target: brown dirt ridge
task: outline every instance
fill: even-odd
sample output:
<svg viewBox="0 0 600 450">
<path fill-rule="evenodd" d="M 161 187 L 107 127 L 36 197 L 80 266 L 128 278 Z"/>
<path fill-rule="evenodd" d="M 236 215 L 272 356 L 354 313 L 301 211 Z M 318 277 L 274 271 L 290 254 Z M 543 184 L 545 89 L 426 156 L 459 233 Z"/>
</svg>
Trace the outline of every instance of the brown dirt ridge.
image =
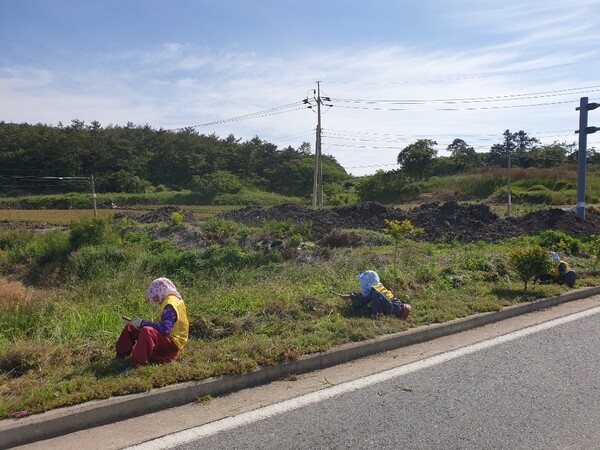
<svg viewBox="0 0 600 450">
<path fill-rule="evenodd" d="M 435 202 L 423 204 L 410 210 L 397 209 L 375 202 L 371 202 L 316 210 L 301 204 L 287 203 L 271 207 L 250 206 L 220 214 L 223 218 L 251 226 L 259 226 L 265 221 L 290 221 L 297 226 L 310 226 L 313 239 L 319 240 L 335 229 L 361 229 L 381 231 L 387 227 L 385 220 L 409 220 L 415 226 L 425 230 L 415 238 L 431 242 L 454 241 L 461 243 L 469 243 L 481 241 L 491 243 L 521 235 L 532 235 L 548 229 L 558 230 L 574 236 L 587 236 L 600 233 L 600 215 L 592 211 L 586 211 L 585 219 L 579 218 L 574 211 L 557 208 L 551 208 L 529 213 L 524 216 L 501 218 L 485 204 L 460 204 L 454 200 L 443 203 Z"/>
</svg>

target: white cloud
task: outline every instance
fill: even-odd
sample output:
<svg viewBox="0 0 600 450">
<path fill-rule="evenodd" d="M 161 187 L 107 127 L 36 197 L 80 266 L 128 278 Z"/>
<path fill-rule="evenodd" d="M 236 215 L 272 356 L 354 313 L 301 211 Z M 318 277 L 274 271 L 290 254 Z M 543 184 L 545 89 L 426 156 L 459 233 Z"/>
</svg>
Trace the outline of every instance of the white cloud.
<svg viewBox="0 0 600 450">
<path fill-rule="evenodd" d="M 581 1 L 576 7 L 557 0 L 525 3 L 457 0 L 457 6 L 444 20 L 453 22 L 457 38 L 451 46 L 444 43 L 427 52 L 428 34 L 435 35 L 437 30 L 422 25 L 423 39 L 339 47 L 324 45 L 311 48 L 274 50 L 268 56 L 250 45 L 243 51 L 235 51 L 236 47 L 200 44 L 184 39 L 165 39 L 161 44 L 127 48 L 113 54 L 102 48 L 44 63 L 34 60 L 18 64 L 0 59 L 0 119 L 27 122 L 68 123 L 73 119 L 111 124 L 146 123 L 156 128 L 174 128 L 220 121 L 303 100 L 320 79 L 323 93 L 335 99 L 392 100 L 424 100 L 422 104 L 404 105 L 333 102 L 334 108 L 323 108 L 324 152 L 332 154 L 346 167 L 355 174 L 373 172 L 377 165 L 394 164 L 400 149 L 420 138 L 435 139 L 442 149 L 458 136 L 482 152 L 500 140 L 504 129 L 524 130 L 551 143 L 555 140 L 576 140 L 577 115 L 575 108 L 581 95 L 598 96 L 595 90 L 557 94 L 562 90 L 600 84 L 599 53 L 598 1 Z M 197 128 L 199 132 L 250 139 L 257 135 L 280 146 L 299 146 L 303 140 L 314 144 L 315 113 L 303 108 L 297 111 Z M 498 97 L 547 91 L 555 95 L 537 98 L 445 104 L 433 100 Z M 590 134 L 589 145 L 598 145 L 597 137 Z M 461 7 L 466 4 L 475 5 L 469 12 Z M 528 106 L 539 102 L 545 106 Z"/>
</svg>

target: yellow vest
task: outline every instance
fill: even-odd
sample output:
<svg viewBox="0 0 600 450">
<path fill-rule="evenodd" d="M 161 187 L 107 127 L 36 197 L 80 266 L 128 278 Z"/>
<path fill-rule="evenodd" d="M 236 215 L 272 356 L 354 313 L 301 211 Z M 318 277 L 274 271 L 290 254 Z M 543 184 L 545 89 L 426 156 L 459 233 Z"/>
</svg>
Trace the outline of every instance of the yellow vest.
<svg viewBox="0 0 600 450">
<path fill-rule="evenodd" d="M 566 272 L 567 272 L 571 269 L 570 268 L 569 264 L 565 261 L 560 260 L 555 266 L 553 270 L 552 276 L 556 278 L 560 278 L 561 276 L 560 272 L 559 271 L 559 267 L 561 264 L 565 264 L 566 268 Z"/>
<path fill-rule="evenodd" d="M 382 283 L 379 283 L 372 287 L 374 288 L 378 291 L 384 295 L 390 300 L 392 300 L 394 297 L 393 293 L 384 287 Z"/>
<path fill-rule="evenodd" d="M 177 319 L 169 335 L 173 340 L 180 351 L 188 340 L 189 324 L 185 305 L 183 300 L 174 295 L 168 295 L 163 301 L 160 306 L 160 308 L 156 322 L 159 323 L 164 309 L 167 305 L 171 305 L 175 310 L 177 314 Z"/>
</svg>

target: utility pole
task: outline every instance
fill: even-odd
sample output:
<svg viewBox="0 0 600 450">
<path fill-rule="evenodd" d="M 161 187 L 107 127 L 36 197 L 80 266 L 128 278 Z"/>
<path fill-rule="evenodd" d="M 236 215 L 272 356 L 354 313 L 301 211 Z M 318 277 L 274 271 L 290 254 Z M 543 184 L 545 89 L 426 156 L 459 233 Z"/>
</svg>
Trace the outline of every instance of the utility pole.
<svg viewBox="0 0 600 450">
<path fill-rule="evenodd" d="M 320 81 L 317 81 L 316 99 L 317 107 L 317 122 L 315 142 L 314 180 L 313 181 L 313 204 L 312 202 L 313 209 L 322 208 L 322 172 L 321 149 L 321 109 L 320 86 Z"/>
<path fill-rule="evenodd" d="M 317 122 L 315 142 L 315 156 L 314 169 L 313 192 L 313 200 L 312 205 L 313 209 L 322 208 L 323 206 L 323 184 L 322 161 L 322 142 L 321 137 L 322 133 L 321 120 L 321 105 L 331 107 L 331 104 L 324 104 L 323 101 L 332 101 L 328 96 L 322 97 L 321 98 L 320 81 L 317 81 L 317 89 L 311 89 L 313 96 L 317 106 Z M 302 102 L 308 105 L 308 108 L 312 109 L 314 107 L 308 97 Z"/>
<path fill-rule="evenodd" d="M 582 97 L 580 100 L 580 107 L 576 108 L 580 112 L 579 121 L 579 129 L 574 132 L 579 134 L 578 164 L 577 193 L 576 214 L 580 219 L 585 219 L 585 201 L 586 179 L 587 142 L 587 135 L 600 130 L 600 127 L 588 127 L 588 110 L 594 110 L 600 106 L 598 103 L 588 103 L 588 97 Z"/>
<path fill-rule="evenodd" d="M 95 190 L 94 176 L 92 175 L 90 176 L 90 180 L 92 195 L 94 218 L 98 217 L 97 216 L 97 196 Z"/>
<path fill-rule="evenodd" d="M 511 159 L 512 145 L 510 139 L 510 135 L 505 135 L 505 146 L 507 154 L 507 217 L 510 217 L 512 212 L 511 189 Z"/>
</svg>

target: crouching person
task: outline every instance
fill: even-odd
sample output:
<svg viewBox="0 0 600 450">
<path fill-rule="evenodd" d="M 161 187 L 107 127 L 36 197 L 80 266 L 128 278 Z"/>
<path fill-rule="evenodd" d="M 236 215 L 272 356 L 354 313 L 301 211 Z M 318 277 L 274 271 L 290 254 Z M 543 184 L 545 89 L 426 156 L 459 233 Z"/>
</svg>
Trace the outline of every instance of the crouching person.
<svg viewBox="0 0 600 450">
<path fill-rule="evenodd" d="M 574 287 L 577 276 L 576 272 L 572 269 L 566 261 L 562 260 L 557 252 L 550 252 L 548 256 L 552 259 L 553 265 L 553 269 L 551 273 L 539 275 L 536 281 L 540 283 L 553 283 L 566 284 L 570 289 Z"/>
<path fill-rule="evenodd" d="M 157 317 L 154 322 L 139 318 L 135 318 L 126 323 L 116 343 L 116 350 L 117 358 L 124 358 L 131 355 L 131 368 L 136 368 L 152 362 L 157 363 L 163 363 L 171 361 L 177 358 L 188 339 L 189 325 L 185 304 L 175 286 L 168 278 L 158 278 L 151 282 L 148 288 L 146 299 L 159 307 Z"/>
<path fill-rule="evenodd" d="M 406 318 L 411 312 L 411 306 L 395 297 L 393 293 L 386 288 L 380 281 L 379 275 L 374 271 L 368 270 L 356 276 L 359 279 L 360 293 L 355 293 L 343 294 L 342 298 L 351 301 L 351 306 L 354 311 L 368 315 L 376 316 L 380 314 L 389 315 L 401 318 Z"/>
</svg>

